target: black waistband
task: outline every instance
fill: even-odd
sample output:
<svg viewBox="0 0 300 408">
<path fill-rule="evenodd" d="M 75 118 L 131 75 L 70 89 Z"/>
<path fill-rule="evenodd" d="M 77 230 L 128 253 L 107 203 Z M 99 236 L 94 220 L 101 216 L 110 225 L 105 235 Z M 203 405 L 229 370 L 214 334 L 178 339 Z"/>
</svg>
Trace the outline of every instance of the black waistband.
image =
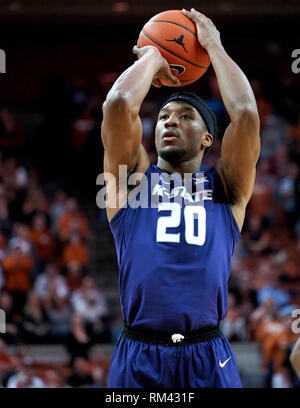
<svg viewBox="0 0 300 408">
<path fill-rule="evenodd" d="M 123 331 L 123 335 L 130 338 L 152 344 L 159 344 L 169 346 L 173 346 L 196 343 L 206 341 L 213 338 L 220 337 L 222 333 L 219 328 L 219 326 L 209 327 L 205 327 L 199 330 L 189 332 L 177 331 L 171 332 L 165 333 L 167 332 L 154 331 L 146 329 L 131 327 L 125 324 Z"/>
</svg>

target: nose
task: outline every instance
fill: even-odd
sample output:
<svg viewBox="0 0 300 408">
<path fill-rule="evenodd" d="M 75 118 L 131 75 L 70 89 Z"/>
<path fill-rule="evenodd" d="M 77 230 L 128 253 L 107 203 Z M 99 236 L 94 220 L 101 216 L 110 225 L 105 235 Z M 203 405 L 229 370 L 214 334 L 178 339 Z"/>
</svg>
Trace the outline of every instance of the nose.
<svg viewBox="0 0 300 408">
<path fill-rule="evenodd" d="M 177 116 L 174 111 L 165 122 L 164 125 L 166 128 L 171 127 L 178 127 L 179 123 L 179 121 Z"/>
</svg>

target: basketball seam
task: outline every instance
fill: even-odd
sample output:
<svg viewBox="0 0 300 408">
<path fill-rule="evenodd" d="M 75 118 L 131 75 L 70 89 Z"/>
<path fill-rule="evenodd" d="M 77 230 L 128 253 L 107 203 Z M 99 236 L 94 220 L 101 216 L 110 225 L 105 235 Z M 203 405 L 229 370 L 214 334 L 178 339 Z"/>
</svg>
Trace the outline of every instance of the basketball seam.
<svg viewBox="0 0 300 408">
<path fill-rule="evenodd" d="M 201 66 L 186 59 L 176 54 L 160 44 L 153 39 L 146 33 L 142 29 L 142 34 L 153 42 L 166 51 L 175 56 L 190 64 L 202 69 L 206 69 L 209 67 L 207 66 Z"/>
<path fill-rule="evenodd" d="M 197 36 L 193 31 L 182 25 L 178 23 L 166 20 L 152 20 L 148 22 L 151 22 L 149 23 L 156 22 L 164 22 L 172 24 L 179 26 L 183 28 L 191 33 L 197 38 Z"/>
</svg>

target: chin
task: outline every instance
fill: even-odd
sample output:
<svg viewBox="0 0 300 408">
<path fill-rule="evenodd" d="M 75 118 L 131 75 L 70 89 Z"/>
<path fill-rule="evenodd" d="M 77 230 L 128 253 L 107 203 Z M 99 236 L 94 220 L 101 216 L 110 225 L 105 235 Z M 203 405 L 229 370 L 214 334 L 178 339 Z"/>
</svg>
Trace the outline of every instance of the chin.
<svg viewBox="0 0 300 408">
<path fill-rule="evenodd" d="M 184 149 L 178 148 L 167 147 L 167 148 L 162 149 L 158 152 L 158 156 L 165 160 L 166 161 L 171 163 L 175 163 L 179 161 L 181 158 L 185 156 L 186 152 Z"/>
</svg>

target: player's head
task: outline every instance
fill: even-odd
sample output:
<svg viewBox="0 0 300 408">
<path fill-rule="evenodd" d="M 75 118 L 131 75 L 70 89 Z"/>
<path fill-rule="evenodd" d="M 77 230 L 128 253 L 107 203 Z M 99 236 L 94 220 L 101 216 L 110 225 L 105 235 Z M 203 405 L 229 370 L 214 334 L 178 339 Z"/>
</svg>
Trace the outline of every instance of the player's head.
<svg viewBox="0 0 300 408">
<path fill-rule="evenodd" d="M 199 96 L 191 92 L 179 92 L 174 94 L 163 103 L 159 111 L 158 119 L 155 131 L 155 142 L 158 155 L 165 160 L 172 163 L 187 161 L 199 155 L 203 156 L 208 151 L 212 144 L 217 131 L 216 118 L 212 111 Z"/>
</svg>

